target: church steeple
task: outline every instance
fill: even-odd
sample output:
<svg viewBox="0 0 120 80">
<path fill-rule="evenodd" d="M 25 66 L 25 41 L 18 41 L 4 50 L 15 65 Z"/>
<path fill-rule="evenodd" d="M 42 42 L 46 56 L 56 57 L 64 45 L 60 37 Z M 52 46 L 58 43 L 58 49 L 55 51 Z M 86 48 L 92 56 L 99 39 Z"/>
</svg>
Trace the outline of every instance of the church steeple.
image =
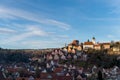
<svg viewBox="0 0 120 80">
<path fill-rule="evenodd" d="M 92 41 L 95 45 L 96 44 L 96 40 L 94 36 L 92 39 Z"/>
<path fill-rule="evenodd" d="M 95 40 L 95 37 L 91 38 L 94 40 Z"/>
</svg>

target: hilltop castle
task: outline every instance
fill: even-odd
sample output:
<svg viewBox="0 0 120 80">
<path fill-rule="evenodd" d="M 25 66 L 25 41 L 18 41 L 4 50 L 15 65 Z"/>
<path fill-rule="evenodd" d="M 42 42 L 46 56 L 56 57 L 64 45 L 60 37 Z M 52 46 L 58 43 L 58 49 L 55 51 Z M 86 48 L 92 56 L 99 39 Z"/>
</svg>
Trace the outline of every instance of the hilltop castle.
<svg viewBox="0 0 120 80">
<path fill-rule="evenodd" d="M 64 50 L 66 50 L 71 53 L 75 53 L 76 49 L 78 51 L 92 49 L 98 50 L 105 49 L 110 49 L 110 43 L 97 43 L 95 38 L 94 36 L 90 42 L 89 40 L 83 43 L 79 43 L 79 40 L 73 40 L 73 42 L 69 44 L 67 44 L 69 45 L 65 47 Z"/>
</svg>

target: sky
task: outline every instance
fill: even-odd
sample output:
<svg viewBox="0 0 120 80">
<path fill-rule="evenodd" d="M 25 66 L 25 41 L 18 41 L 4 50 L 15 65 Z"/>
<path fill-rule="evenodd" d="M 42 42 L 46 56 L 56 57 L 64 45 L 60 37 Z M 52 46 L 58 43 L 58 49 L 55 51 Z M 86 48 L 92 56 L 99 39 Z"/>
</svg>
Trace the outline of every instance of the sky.
<svg viewBox="0 0 120 80">
<path fill-rule="evenodd" d="M 63 47 L 67 42 L 67 44 L 71 42 L 73 41 L 71 40 L 78 40 L 81 42 L 87 41 L 89 39 L 90 41 L 92 37 L 95 37 L 97 42 L 108 42 L 112 40 L 116 41 L 120 41 L 120 35 L 119 37 L 120 31 L 120 0 L 0 0 L 0 47 L 4 48 L 13 49 L 29 49 L 58 48 Z"/>
</svg>

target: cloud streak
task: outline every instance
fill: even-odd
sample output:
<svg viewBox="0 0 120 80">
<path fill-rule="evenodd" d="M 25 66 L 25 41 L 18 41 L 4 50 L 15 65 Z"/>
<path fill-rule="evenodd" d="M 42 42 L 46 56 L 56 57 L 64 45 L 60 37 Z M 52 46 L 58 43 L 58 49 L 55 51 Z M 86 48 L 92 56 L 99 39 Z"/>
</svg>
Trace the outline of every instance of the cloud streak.
<svg viewBox="0 0 120 80">
<path fill-rule="evenodd" d="M 0 34 L 4 34 L 15 33 L 16 31 L 12 29 L 6 28 L 0 28 Z"/>
<path fill-rule="evenodd" d="M 25 45 L 30 46 L 34 48 L 39 48 L 37 47 L 42 48 L 56 48 L 56 45 L 58 45 L 59 42 L 59 48 L 60 47 L 64 46 L 64 43 L 60 41 L 53 41 L 55 40 L 49 41 L 40 41 L 36 40 L 32 40 L 30 41 L 25 41 L 21 42 L 21 44 L 27 46 Z M 58 46 L 57 46 L 57 47 L 58 47 Z"/>
<path fill-rule="evenodd" d="M 31 21 L 36 22 L 42 24 L 54 26 L 61 28 L 65 30 L 69 30 L 71 26 L 70 25 L 63 22 L 58 21 L 53 19 L 43 18 L 41 18 L 36 15 L 29 12 L 23 10 L 15 9 L 16 8 L 12 9 L 3 7 L 0 7 L 0 13 L 1 17 L 0 15 L 1 18 L 14 19 L 20 18 Z"/>
<path fill-rule="evenodd" d="M 37 27 L 29 26 L 26 30 L 26 32 L 24 33 L 13 36 L 5 40 L 4 40 L 2 44 L 7 44 L 8 43 L 15 42 L 26 39 L 26 38 L 36 36 L 45 36 L 43 37 L 48 36 L 48 33 L 42 30 Z"/>
<path fill-rule="evenodd" d="M 111 0 L 110 4 L 112 8 L 112 13 L 114 13 L 119 14 L 120 12 L 120 0 Z"/>
<path fill-rule="evenodd" d="M 86 17 L 82 19 L 85 19 L 83 20 L 94 21 L 120 21 L 120 18 L 94 18 Z"/>
</svg>

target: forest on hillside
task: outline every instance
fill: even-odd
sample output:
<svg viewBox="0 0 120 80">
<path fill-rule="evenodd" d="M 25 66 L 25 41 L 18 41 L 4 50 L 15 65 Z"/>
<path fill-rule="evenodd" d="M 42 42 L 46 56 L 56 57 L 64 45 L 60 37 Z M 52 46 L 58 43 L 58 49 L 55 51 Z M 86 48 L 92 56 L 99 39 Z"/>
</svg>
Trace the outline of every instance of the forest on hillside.
<svg viewBox="0 0 120 80">
<path fill-rule="evenodd" d="M 116 55 L 112 54 L 112 55 L 106 53 L 106 51 L 100 51 L 92 50 L 88 50 L 90 51 L 86 52 L 88 56 L 88 57 L 87 61 L 83 61 L 83 62 L 78 60 L 78 61 L 67 60 L 65 61 L 59 62 L 62 63 L 72 63 L 79 66 L 88 67 L 94 65 L 100 66 L 108 68 L 109 67 L 113 67 L 115 65 L 120 66 L 120 55 Z M 19 62 L 23 62 L 27 63 L 31 61 L 28 59 L 35 57 L 39 58 L 40 55 L 50 53 L 51 51 L 42 50 L 42 53 L 41 50 L 26 50 L 28 51 L 24 50 L 18 50 L 2 49 L 1 47 L 0 52 L 0 63 L 12 63 Z"/>
</svg>

